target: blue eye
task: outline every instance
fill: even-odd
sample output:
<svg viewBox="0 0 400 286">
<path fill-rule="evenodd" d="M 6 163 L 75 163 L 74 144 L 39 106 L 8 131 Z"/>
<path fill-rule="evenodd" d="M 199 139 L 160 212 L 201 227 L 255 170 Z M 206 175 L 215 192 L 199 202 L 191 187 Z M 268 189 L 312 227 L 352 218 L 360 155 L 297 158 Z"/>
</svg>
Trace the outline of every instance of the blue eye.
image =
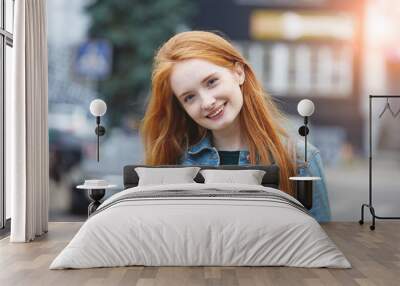
<svg viewBox="0 0 400 286">
<path fill-rule="evenodd" d="M 184 101 L 185 103 L 191 100 L 194 96 L 195 95 L 189 94 L 191 95 L 187 95 L 184 99 Z"/>
</svg>

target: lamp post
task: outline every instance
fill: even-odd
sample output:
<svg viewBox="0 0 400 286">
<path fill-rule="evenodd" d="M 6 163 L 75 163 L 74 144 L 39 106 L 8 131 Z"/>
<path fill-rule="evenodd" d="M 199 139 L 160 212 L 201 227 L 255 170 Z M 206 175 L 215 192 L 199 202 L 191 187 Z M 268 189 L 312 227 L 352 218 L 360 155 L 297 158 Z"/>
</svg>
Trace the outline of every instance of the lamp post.
<svg viewBox="0 0 400 286">
<path fill-rule="evenodd" d="M 104 135 L 106 131 L 105 127 L 101 125 L 100 124 L 100 117 L 104 115 L 106 113 L 107 107 L 106 103 L 103 100 L 99 99 L 94 99 L 90 104 L 90 113 L 96 117 L 96 122 L 97 126 L 96 127 L 95 132 L 97 136 L 97 160 L 99 163 L 99 137 Z"/>
</svg>

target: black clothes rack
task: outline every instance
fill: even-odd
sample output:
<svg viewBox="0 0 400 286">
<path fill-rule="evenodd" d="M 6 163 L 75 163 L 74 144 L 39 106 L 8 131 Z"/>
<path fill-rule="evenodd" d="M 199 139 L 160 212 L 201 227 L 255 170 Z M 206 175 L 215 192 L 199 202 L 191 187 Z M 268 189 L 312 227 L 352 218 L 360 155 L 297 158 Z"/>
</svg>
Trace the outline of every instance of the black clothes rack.
<svg viewBox="0 0 400 286">
<path fill-rule="evenodd" d="M 391 98 L 400 98 L 400 95 L 394 95 L 390 96 L 386 95 L 369 95 L 369 204 L 362 204 L 361 209 L 361 219 L 358 224 L 362 225 L 364 222 L 364 207 L 368 207 L 372 216 L 372 224 L 370 227 L 371 231 L 375 229 L 375 219 L 400 219 L 400 217 L 385 217 L 379 216 L 375 214 L 375 210 L 372 203 L 372 102 L 374 98 L 387 98 L 387 105 L 389 104 L 388 99 Z M 394 118 L 398 115 L 398 111 L 395 116 L 393 112 L 390 108 L 389 110 Z M 384 110 L 380 116 L 386 111 L 386 105 Z"/>
</svg>

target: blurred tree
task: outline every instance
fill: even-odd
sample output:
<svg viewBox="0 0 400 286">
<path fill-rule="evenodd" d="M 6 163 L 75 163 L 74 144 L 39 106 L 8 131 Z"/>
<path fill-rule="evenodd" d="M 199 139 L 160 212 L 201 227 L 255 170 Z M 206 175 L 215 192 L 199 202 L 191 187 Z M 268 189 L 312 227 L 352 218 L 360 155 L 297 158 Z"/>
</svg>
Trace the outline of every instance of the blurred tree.
<svg viewBox="0 0 400 286">
<path fill-rule="evenodd" d="M 90 18 L 89 37 L 109 40 L 113 47 L 113 64 L 112 75 L 107 79 L 100 82 L 98 87 L 100 93 L 106 101 L 109 109 L 109 117 L 113 126 L 119 125 L 121 120 L 124 115 L 138 114 L 140 117 L 144 112 L 144 106 L 150 90 L 151 70 L 153 57 L 158 47 L 181 28 L 185 26 L 194 14 L 195 8 L 193 1 L 181 0 L 93 0 L 86 8 Z"/>
</svg>

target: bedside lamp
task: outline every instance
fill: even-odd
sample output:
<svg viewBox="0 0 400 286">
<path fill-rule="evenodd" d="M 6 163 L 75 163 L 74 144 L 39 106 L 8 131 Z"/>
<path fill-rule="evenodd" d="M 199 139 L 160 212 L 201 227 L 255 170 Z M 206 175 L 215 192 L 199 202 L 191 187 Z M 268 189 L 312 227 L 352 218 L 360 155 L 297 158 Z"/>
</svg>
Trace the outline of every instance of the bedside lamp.
<svg viewBox="0 0 400 286">
<path fill-rule="evenodd" d="M 116 187 L 116 185 L 111 185 L 105 180 L 93 179 L 85 180 L 84 184 L 79 185 L 75 188 L 79 189 L 83 189 L 88 191 L 89 198 L 91 202 L 88 207 L 88 216 L 91 216 L 97 209 L 101 204 L 101 200 L 104 196 L 107 189 Z M 97 136 L 97 160 L 99 163 L 99 137 L 104 135 L 106 131 L 105 127 L 100 125 L 100 118 L 106 113 L 107 109 L 107 105 L 102 99 L 96 99 L 90 102 L 90 111 L 92 115 L 96 117 L 96 127 L 95 132 Z"/>
<path fill-rule="evenodd" d="M 105 127 L 100 125 L 100 117 L 104 115 L 106 113 L 107 107 L 106 103 L 103 100 L 99 99 L 94 99 L 90 104 L 90 113 L 96 117 L 96 122 L 97 126 L 95 130 L 95 132 L 97 136 L 97 160 L 99 163 L 99 137 L 104 135 L 106 131 Z"/>
<path fill-rule="evenodd" d="M 307 99 L 302 99 L 298 104 L 297 109 L 299 114 L 304 117 L 304 125 L 300 127 L 298 131 L 301 136 L 305 137 L 305 162 L 307 162 L 307 136 L 309 132 L 309 129 L 307 125 L 308 123 L 308 117 L 310 117 L 314 112 L 315 108 L 314 104 L 311 100 Z"/>
<path fill-rule="evenodd" d="M 313 181 L 321 180 L 321 177 L 316 177 L 300 175 L 301 176 L 290 177 L 289 179 L 293 181 L 295 185 L 296 198 L 309 210 L 312 208 L 313 202 Z M 297 109 L 299 114 L 304 117 L 304 125 L 301 126 L 298 131 L 301 136 L 305 137 L 305 162 L 307 166 L 307 136 L 309 132 L 308 126 L 308 118 L 314 113 L 315 107 L 313 101 L 306 99 L 302 99 L 298 104 Z"/>
</svg>

